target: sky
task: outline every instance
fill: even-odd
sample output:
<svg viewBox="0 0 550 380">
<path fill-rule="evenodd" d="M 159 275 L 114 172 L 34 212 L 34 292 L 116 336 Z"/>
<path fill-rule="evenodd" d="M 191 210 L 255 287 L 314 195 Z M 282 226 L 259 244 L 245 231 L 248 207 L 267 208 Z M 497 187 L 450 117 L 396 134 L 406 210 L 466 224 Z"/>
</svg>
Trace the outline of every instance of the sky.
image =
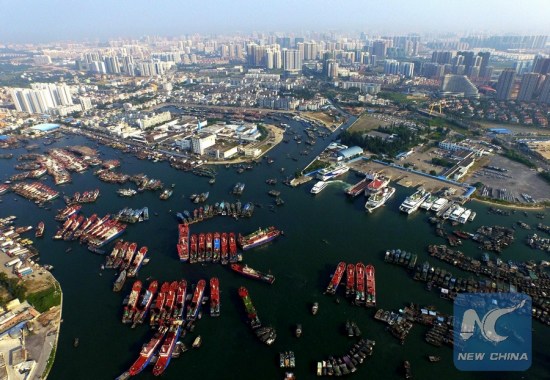
<svg viewBox="0 0 550 380">
<path fill-rule="evenodd" d="M 0 44 L 12 42 L 45 42 L 75 40 L 105 40 L 118 37 L 139 37 L 147 35 L 179 36 L 196 33 L 229 33 L 258 31 L 265 32 L 293 32 L 338 30 L 343 31 L 362 31 L 390 35 L 405 33 L 435 33 L 550 34 L 550 1 L 546 0 L 198 0 L 0 0 Z"/>
</svg>

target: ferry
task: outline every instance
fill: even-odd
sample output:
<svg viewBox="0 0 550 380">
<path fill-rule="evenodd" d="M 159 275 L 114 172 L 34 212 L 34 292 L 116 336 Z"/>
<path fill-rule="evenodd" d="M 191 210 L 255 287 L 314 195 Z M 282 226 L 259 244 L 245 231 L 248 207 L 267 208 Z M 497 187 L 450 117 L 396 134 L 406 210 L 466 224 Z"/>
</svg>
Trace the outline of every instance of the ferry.
<svg viewBox="0 0 550 380">
<path fill-rule="evenodd" d="M 438 199 L 439 199 L 438 197 L 434 195 L 430 195 L 421 205 L 420 208 L 424 209 L 425 210 L 430 210 Z"/>
<path fill-rule="evenodd" d="M 446 198 L 438 198 L 433 204 L 430 209 L 436 213 L 440 211 L 443 207 L 447 205 L 448 201 Z"/>
<path fill-rule="evenodd" d="M 365 191 L 365 195 L 367 195 L 370 193 L 374 193 L 380 190 L 385 188 L 389 183 L 390 182 L 390 178 L 388 177 L 382 176 L 378 176 L 370 182 L 367 186 L 366 190 Z"/>
<path fill-rule="evenodd" d="M 324 181 L 318 181 L 313 187 L 310 192 L 313 194 L 317 194 L 321 192 L 328 184 L 328 182 Z"/>
<path fill-rule="evenodd" d="M 466 209 L 459 217 L 457 221 L 462 224 L 466 224 L 465 223 L 470 220 L 469 219 L 471 215 L 472 211 L 468 209 Z"/>
<path fill-rule="evenodd" d="M 330 168 L 325 168 L 320 170 L 317 174 L 317 179 L 324 181 L 326 181 L 337 177 L 348 172 L 349 171 L 349 167 L 345 165 L 338 165 L 338 166 Z"/>
<path fill-rule="evenodd" d="M 425 189 L 421 188 L 413 194 L 407 197 L 399 207 L 400 211 L 407 214 L 411 214 L 418 210 L 419 206 L 431 195 Z"/>
<path fill-rule="evenodd" d="M 383 206 L 389 198 L 393 196 L 396 190 L 394 187 L 385 187 L 385 188 L 371 195 L 365 205 L 365 209 L 369 212 L 371 212 L 377 208 Z"/>
</svg>

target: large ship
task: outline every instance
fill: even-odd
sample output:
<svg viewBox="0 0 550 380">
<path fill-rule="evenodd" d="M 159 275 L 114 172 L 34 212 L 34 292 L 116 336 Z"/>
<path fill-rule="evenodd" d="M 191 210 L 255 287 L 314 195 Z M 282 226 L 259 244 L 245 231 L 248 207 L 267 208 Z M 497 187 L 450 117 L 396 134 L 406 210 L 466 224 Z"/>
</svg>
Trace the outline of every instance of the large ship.
<svg viewBox="0 0 550 380">
<path fill-rule="evenodd" d="M 371 195 L 365 205 L 365 208 L 369 213 L 385 204 L 388 199 L 393 196 L 396 190 L 394 187 L 386 187 Z"/>
<path fill-rule="evenodd" d="M 137 243 L 133 242 L 132 241 L 129 246 L 125 253 L 121 267 L 123 269 L 127 269 L 131 266 L 132 260 L 137 250 Z"/>
<path fill-rule="evenodd" d="M 367 186 L 366 191 L 365 189 L 365 194 L 374 193 L 379 191 L 383 189 L 389 184 L 390 180 L 390 178 L 382 175 L 377 175 Z"/>
<path fill-rule="evenodd" d="M 221 236 L 219 232 L 215 232 L 213 236 L 213 251 L 212 262 L 217 263 L 220 261 L 221 241 Z"/>
<path fill-rule="evenodd" d="M 231 232 L 230 234 L 229 232 L 229 261 L 232 263 L 236 263 L 238 260 L 237 248 L 237 244 L 236 240 L 235 233 Z"/>
<path fill-rule="evenodd" d="M 228 234 L 224 232 L 224 233 L 221 234 L 220 246 L 221 245 L 220 249 L 221 251 L 221 261 L 222 265 L 224 265 L 228 264 L 229 260 L 229 255 L 228 238 Z"/>
<path fill-rule="evenodd" d="M 148 247 L 144 246 L 139 249 L 139 250 L 129 267 L 128 274 L 129 277 L 133 277 L 137 276 L 138 272 L 142 265 L 146 255 L 148 251 Z"/>
<path fill-rule="evenodd" d="M 327 294 L 335 294 L 338 287 L 342 279 L 344 273 L 346 269 L 346 263 L 344 262 L 340 262 L 337 266 L 337 267 L 326 290 Z"/>
<path fill-rule="evenodd" d="M 128 248 L 130 243 L 128 242 L 124 242 L 120 241 L 116 243 L 114 248 L 110 256 L 108 257 L 106 266 L 109 268 L 113 268 L 115 269 L 119 268 L 122 263 L 125 253 L 125 252 Z M 109 265 L 110 260 L 111 261 L 111 265 L 109 267 Z"/>
<path fill-rule="evenodd" d="M 205 245 L 206 249 L 206 261 L 210 262 L 212 261 L 213 249 L 213 234 L 209 232 L 206 235 L 206 241 Z"/>
<path fill-rule="evenodd" d="M 203 297 L 206 284 L 205 280 L 201 279 L 197 284 L 192 298 L 191 303 L 188 307 L 187 312 L 187 320 L 190 321 L 195 320 L 198 315 L 200 307 L 202 303 L 202 299 Z"/>
<path fill-rule="evenodd" d="M 239 295 L 243 301 L 247 315 L 249 324 L 253 329 L 257 328 L 261 326 L 261 322 L 258 316 L 255 308 L 249 295 L 248 291 L 245 287 L 241 286 L 238 290 Z"/>
<path fill-rule="evenodd" d="M 312 188 L 310 192 L 313 194 L 317 194 L 321 192 L 328 184 L 328 182 L 324 181 L 318 181 Z"/>
<path fill-rule="evenodd" d="M 126 280 L 127 276 L 127 272 L 128 271 L 125 270 L 121 271 L 114 283 L 113 286 L 113 291 L 115 292 L 119 292 L 122 288 Z"/>
<path fill-rule="evenodd" d="M 400 211 L 401 211 L 407 214 L 411 214 L 418 210 L 420 206 L 431 194 L 422 188 L 421 188 L 413 194 L 407 197 L 399 207 Z"/>
<path fill-rule="evenodd" d="M 216 317 L 220 315 L 220 298 L 219 281 L 217 277 L 212 277 L 210 280 L 210 315 L 214 317 Z"/>
<path fill-rule="evenodd" d="M 363 304 L 365 301 L 365 267 L 363 263 L 360 262 L 356 264 L 356 292 L 355 303 L 358 305 Z"/>
<path fill-rule="evenodd" d="M 435 202 L 439 199 L 436 195 L 430 195 L 419 207 L 425 210 L 430 210 L 433 206 Z"/>
<path fill-rule="evenodd" d="M 260 228 L 256 231 L 250 234 L 245 236 L 239 235 L 238 241 L 244 251 L 266 243 L 270 242 L 282 233 L 274 227 L 272 226 L 264 229 Z"/>
<path fill-rule="evenodd" d="M 448 200 L 445 198 L 438 198 L 433 204 L 430 209 L 435 212 L 439 212 L 442 208 L 448 204 Z"/>
<path fill-rule="evenodd" d="M 177 290 L 176 303 L 174 308 L 173 311 L 172 317 L 175 319 L 182 319 L 184 307 L 185 302 L 187 294 L 187 283 L 185 279 L 183 279 L 179 281 Z"/>
<path fill-rule="evenodd" d="M 62 210 L 55 216 L 55 220 L 61 221 L 65 221 L 66 220 L 71 216 L 77 213 L 81 210 L 82 206 L 77 204 L 75 205 L 68 206 Z"/>
<path fill-rule="evenodd" d="M 157 361 L 153 369 L 153 376 L 160 376 L 164 372 L 168 365 L 171 359 L 176 344 L 181 332 L 181 324 L 172 324 L 169 328 L 168 332 L 160 349 Z"/>
<path fill-rule="evenodd" d="M 348 297 L 354 295 L 355 291 L 355 266 L 351 263 L 347 265 L 346 276 L 346 296 Z"/>
<path fill-rule="evenodd" d="M 189 260 L 189 226 L 185 223 L 178 225 L 179 236 L 178 240 L 177 247 L 178 254 L 180 261 L 184 262 Z"/>
<path fill-rule="evenodd" d="M 170 320 L 173 310 L 175 306 L 176 298 L 178 287 L 178 281 L 173 281 L 170 285 L 170 287 L 166 297 L 166 301 L 164 305 L 164 309 L 161 310 L 158 321 L 158 324 L 161 325 L 167 324 Z"/>
<path fill-rule="evenodd" d="M 245 264 L 231 264 L 231 269 L 236 272 L 248 277 L 255 279 L 261 280 L 271 284 L 275 281 L 275 277 L 271 274 L 266 274 L 249 267 Z"/>
<path fill-rule="evenodd" d="M 134 327 L 138 324 L 142 324 L 152 304 L 153 299 L 158 289 L 158 281 L 155 280 L 150 283 L 148 288 L 144 294 L 140 303 L 134 315 L 133 323 L 132 327 Z"/>
<path fill-rule="evenodd" d="M 373 265 L 369 264 L 365 267 L 366 273 L 366 283 L 367 287 L 365 303 L 366 307 L 376 307 L 376 298 L 375 275 L 375 269 Z"/>
<path fill-rule="evenodd" d="M 144 344 L 140 352 L 140 356 L 138 358 L 129 369 L 129 376 L 135 376 L 141 372 L 150 362 L 158 348 L 166 333 L 168 329 L 167 327 L 161 327 L 154 335 L 148 343 Z"/>
<path fill-rule="evenodd" d="M 318 171 L 317 175 L 317 179 L 324 181 L 326 181 L 332 179 L 349 171 L 349 167 L 345 165 L 338 165 L 338 166 L 330 168 L 325 168 Z"/>
<path fill-rule="evenodd" d="M 155 301 L 155 303 L 151 310 L 150 317 L 150 325 L 155 326 L 159 320 L 160 314 L 164 307 L 166 300 L 167 295 L 170 289 L 170 282 L 164 282 L 161 287 L 160 291 Z"/>
<path fill-rule="evenodd" d="M 190 243 L 189 247 L 190 251 L 190 255 L 189 262 L 192 264 L 197 262 L 198 260 L 198 239 L 196 234 L 192 234 L 190 238 Z"/>
<path fill-rule="evenodd" d="M 139 299 L 139 295 L 141 291 L 142 285 L 142 281 L 136 280 L 133 285 L 132 288 L 127 305 L 125 305 L 122 319 L 122 323 L 128 323 L 132 321 L 134 314 L 136 310 L 137 303 Z"/>
<path fill-rule="evenodd" d="M 35 237 L 39 238 L 44 236 L 43 235 L 45 226 L 43 221 L 40 221 L 37 226 L 35 233 Z"/>
<path fill-rule="evenodd" d="M 200 233 L 199 235 L 198 246 L 198 260 L 199 262 L 203 262 L 205 261 L 206 243 L 206 236 L 204 233 Z"/>
</svg>

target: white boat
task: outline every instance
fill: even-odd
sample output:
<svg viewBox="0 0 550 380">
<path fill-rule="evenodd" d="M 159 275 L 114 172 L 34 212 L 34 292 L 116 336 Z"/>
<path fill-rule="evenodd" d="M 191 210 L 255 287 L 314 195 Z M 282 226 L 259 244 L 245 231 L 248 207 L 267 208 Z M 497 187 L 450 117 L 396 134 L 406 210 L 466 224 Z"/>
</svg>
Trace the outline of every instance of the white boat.
<svg viewBox="0 0 550 380">
<path fill-rule="evenodd" d="M 349 167 L 345 165 L 338 165 L 338 166 L 330 168 L 325 168 L 320 170 L 317 174 L 317 179 L 324 181 L 326 181 L 336 177 L 349 171 Z"/>
<path fill-rule="evenodd" d="M 328 182 L 324 181 L 318 181 L 313 187 L 310 192 L 313 194 L 317 194 L 321 192 L 328 184 Z"/>
<path fill-rule="evenodd" d="M 458 221 L 458 220 L 463 213 L 464 213 L 466 209 L 458 205 L 457 204 L 453 211 L 449 217 L 449 220 L 454 221 Z"/>
<path fill-rule="evenodd" d="M 475 219 L 476 215 L 477 215 L 475 211 L 472 211 L 470 215 L 468 220 L 471 222 Z"/>
<path fill-rule="evenodd" d="M 470 216 L 472 212 L 471 210 L 467 209 L 463 212 L 458 219 L 458 222 L 464 224 L 468 221 Z"/>
<path fill-rule="evenodd" d="M 448 200 L 445 198 L 438 198 L 433 204 L 431 208 L 432 211 L 437 212 L 441 210 L 446 204 L 447 206 Z"/>
<path fill-rule="evenodd" d="M 443 213 L 442 218 L 445 219 L 449 219 L 452 214 L 456 209 L 459 206 L 455 204 L 451 204 L 449 208 Z"/>
<path fill-rule="evenodd" d="M 437 196 L 433 195 L 431 195 L 421 204 L 420 208 L 424 209 L 425 210 L 430 210 L 434 204 L 439 198 Z"/>
<path fill-rule="evenodd" d="M 400 211 L 407 214 L 411 214 L 418 210 L 419 206 L 431 195 L 425 189 L 421 188 L 413 194 L 407 197 L 399 207 Z"/>
<path fill-rule="evenodd" d="M 371 212 L 377 208 L 385 204 L 385 203 L 390 197 L 394 195 L 396 189 L 392 187 L 386 187 L 381 190 L 371 195 L 365 205 L 365 209 L 369 212 Z"/>
</svg>

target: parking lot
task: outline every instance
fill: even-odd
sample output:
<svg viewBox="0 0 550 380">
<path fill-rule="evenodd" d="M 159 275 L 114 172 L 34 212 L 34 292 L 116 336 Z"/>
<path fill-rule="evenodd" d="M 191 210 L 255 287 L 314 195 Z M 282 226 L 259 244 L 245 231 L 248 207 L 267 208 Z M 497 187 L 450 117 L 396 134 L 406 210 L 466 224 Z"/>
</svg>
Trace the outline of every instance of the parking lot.
<svg viewBox="0 0 550 380">
<path fill-rule="evenodd" d="M 485 167 L 481 167 L 467 179 L 471 183 L 482 182 L 487 187 L 479 195 L 502 200 L 519 202 L 524 203 L 531 203 L 521 194 L 526 194 L 531 197 L 536 201 L 546 200 L 550 199 L 550 185 L 538 176 L 536 171 L 500 155 L 490 156 L 490 160 L 487 166 L 492 166 L 504 169 L 500 170 L 489 169 Z"/>
</svg>

